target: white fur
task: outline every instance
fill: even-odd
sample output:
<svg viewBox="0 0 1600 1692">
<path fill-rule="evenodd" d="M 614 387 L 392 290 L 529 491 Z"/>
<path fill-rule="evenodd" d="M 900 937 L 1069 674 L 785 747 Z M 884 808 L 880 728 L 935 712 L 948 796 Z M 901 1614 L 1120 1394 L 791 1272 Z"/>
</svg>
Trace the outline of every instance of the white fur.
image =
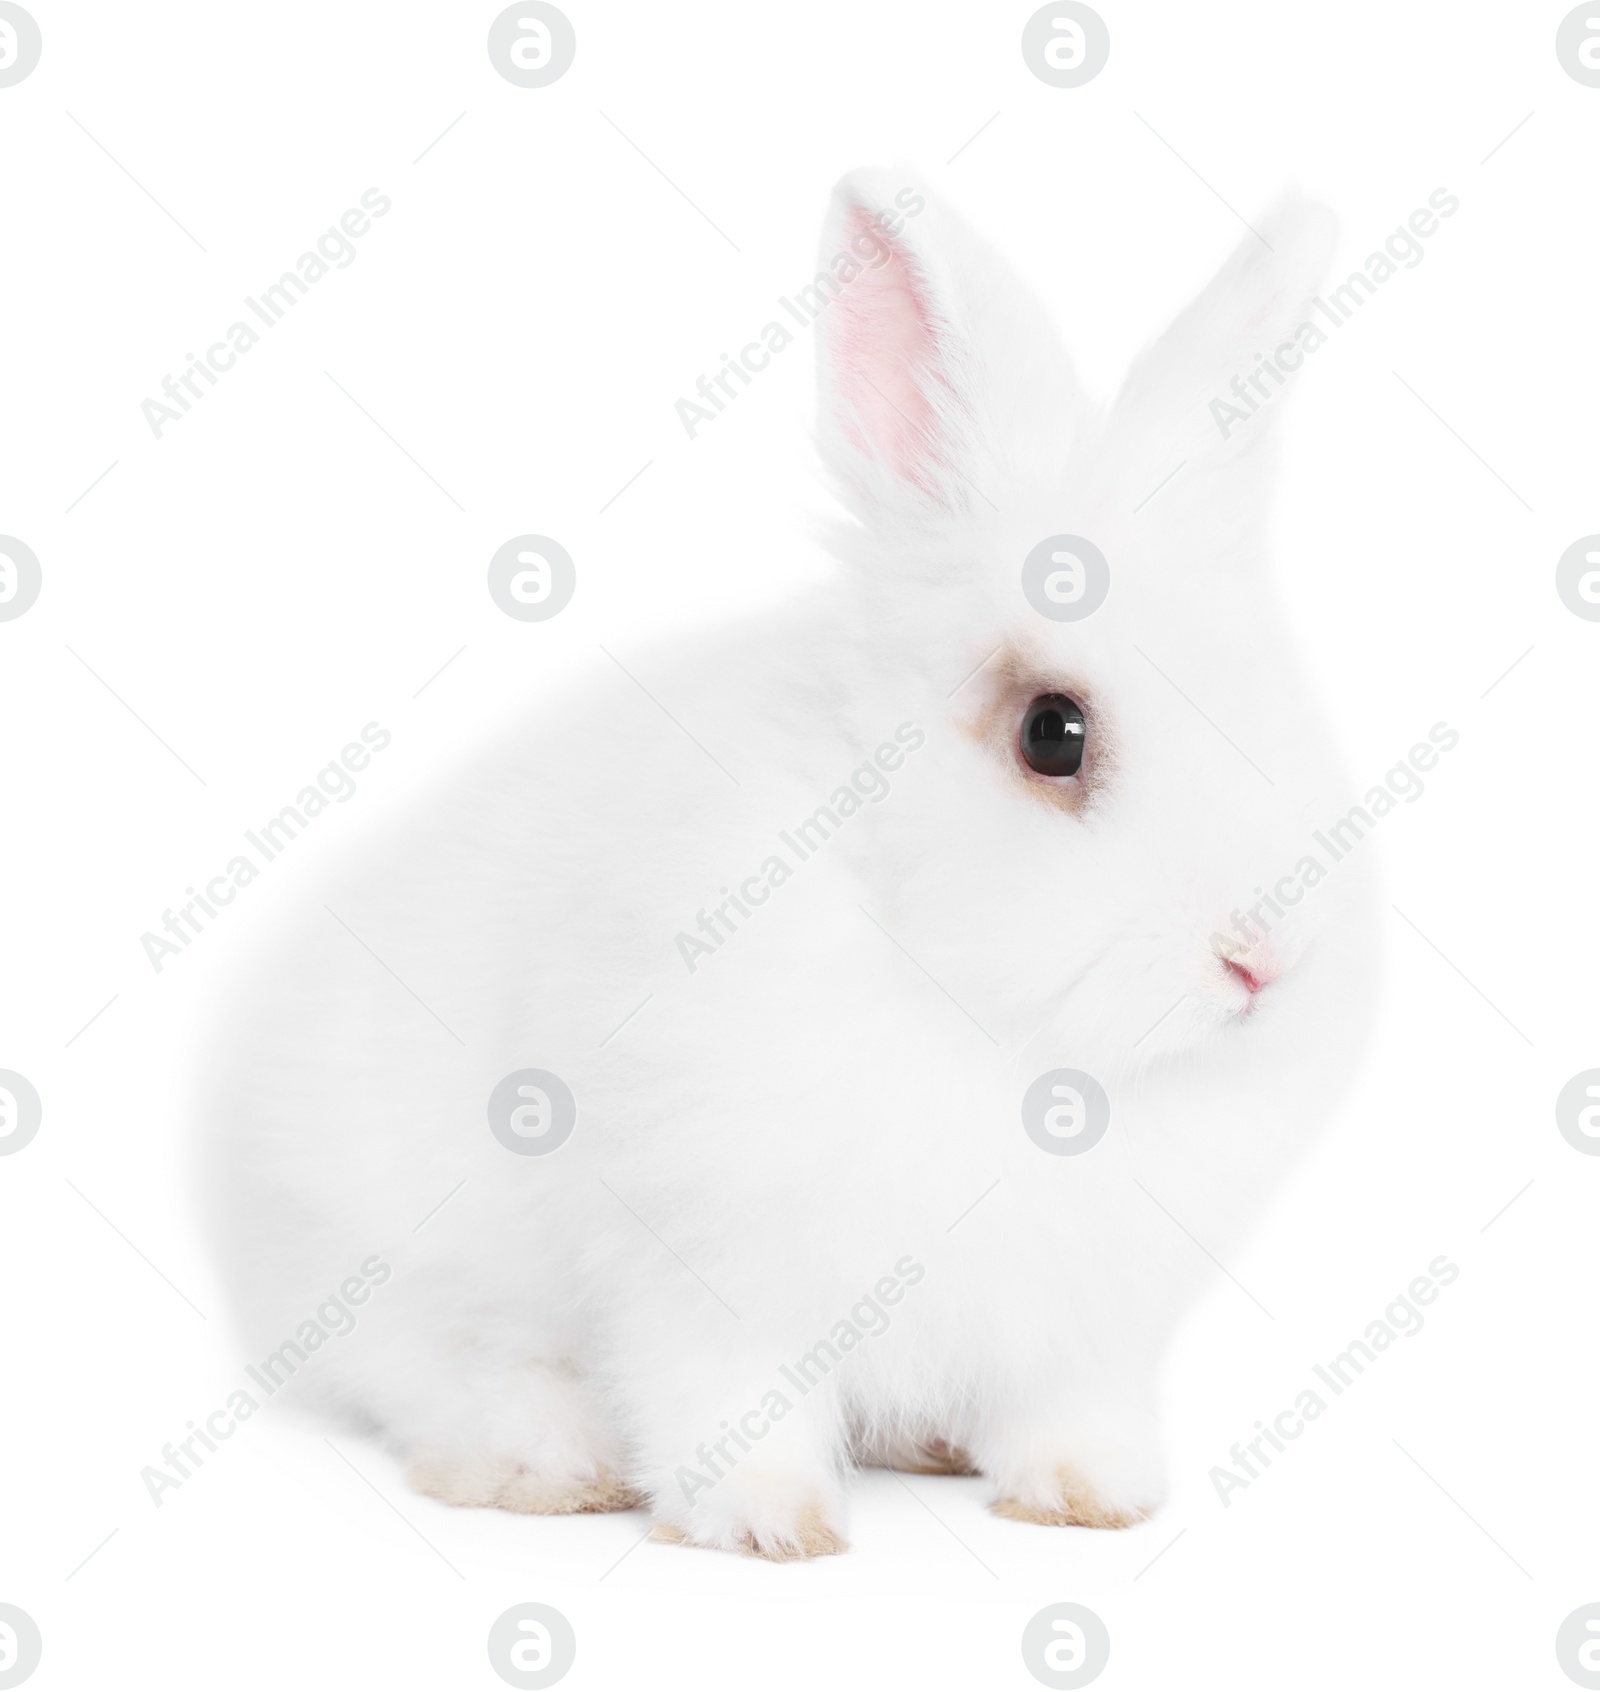
<svg viewBox="0 0 1600 1692">
<path fill-rule="evenodd" d="M 1282 399 L 1222 441 L 1206 403 L 1291 329 L 1329 251 L 1326 213 L 1286 200 L 1135 370 L 1108 413 L 1081 396 L 1042 311 L 954 214 L 931 198 L 885 250 L 902 286 L 853 294 L 820 322 L 823 451 L 852 515 L 836 533 L 837 579 L 808 601 L 733 631 L 629 661 L 739 783 L 610 671 L 563 704 L 528 715 L 319 890 L 231 1014 L 205 1113 L 218 1236 L 253 1344 L 273 1350 L 373 1252 L 395 1272 L 294 1382 L 380 1433 L 441 1496 L 527 1508 L 586 1508 L 636 1486 L 670 1537 L 778 1556 L 841 1544 L 850 1458 L 940 1439 L 970 1455 L 1012 1514 L 1102 1524 L 1138 1518 L 1163 1495 L 1153 1387 L 1165 1342 L 1212 1269 L 1185 1229 L 1224 1262 L 1332 1106 L 1365 1024 L 1374 941 L 1361 864 L 1344 865 L 1273 930 L 1281 976 L 1250 1010 L 1211 942 L 1347 803 L 1340 771 L 1288 647 L 1264 570 L 1266 451 Z M 1092 694 L 1106 780 L 1083 815 L 1038 801 L 1009 754 L 974 738 L 974 725 L 1008 716 L 999 661 L 958 682 L 1006 643 L 1031 653 L 1036 688 Z M 691 975 L 674 938 L 748 875 L 905 721 L 927 736 L 890 782 Z M 714 1486 L 686 1499 L 679 1471 L 744 1415 L 906 1255 L 926 1271 L 867 1338 Z M 1088 1155 L 1051 1158 L 1024 1136 L 1018 1106 L 1028 1083 L 1056 1066 L 1090 1071 L 1115 1101 L 1110 1134 Z M 580 1102 L 576 1135 L 553 1156 L 517 1158 L 489 1134 L 485 1101 L 502 1075 L 525 1066 L 555 1071 Z M 1020 562 L 1040 538 L 1087 534 L 1112 561 L 1111 597 L 1082 623 L 1048 623 L 1021 596 Z M 865 380 L 923 397 L 914 474 L 850 402 Z M 863 171 L 838 187 L 823 262 L 844 248 L 856 207 L 890 208 L 905 175 Z M 1173 687 L 1174 680 L 1273 777 L 1270 786 Z M 932 360 L 903 368 L 920 326 Z M 1187 465 L 1150 504 L 1134 509 L 1181 458 Z"/>
</svg>

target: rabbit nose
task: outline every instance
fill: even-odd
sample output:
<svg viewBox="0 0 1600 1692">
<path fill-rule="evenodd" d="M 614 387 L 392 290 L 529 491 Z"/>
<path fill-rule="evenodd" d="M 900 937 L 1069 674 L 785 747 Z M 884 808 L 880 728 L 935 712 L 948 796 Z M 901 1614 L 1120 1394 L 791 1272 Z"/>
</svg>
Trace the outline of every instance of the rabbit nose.
<svg viewBox="0 0 1600 1692">
<path fill-rule="evenodd" d="M 1240 949 L 1220 959 L 1228 977 L 1242 987 L 1247 995 L 1246 1005 L 1252 1004 L 1257 996 L 1281 974 L 1281 965 L 1265 946 L 1260 944 Z"/>
</svg>

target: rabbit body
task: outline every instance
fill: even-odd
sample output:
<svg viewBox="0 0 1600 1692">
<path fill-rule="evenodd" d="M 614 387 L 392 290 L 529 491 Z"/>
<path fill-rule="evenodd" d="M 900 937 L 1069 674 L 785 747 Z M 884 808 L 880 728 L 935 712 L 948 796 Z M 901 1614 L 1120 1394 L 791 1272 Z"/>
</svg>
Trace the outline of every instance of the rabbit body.
<svg viewBox="0 0 1600 1692">
<path fill-rule="evenodd" d="M 610 663 L 558 704 L 541 703 L 320 887 L 230 1008 L 205 1108 L 216 1230 L 247 1333 L 263 1359 L 300 1333 L 290 1389 L 380 1433 L 421 1489 L 452 1502 L 551 1512 L 650 1505 L 663 1537 L 786 1558 L 842 1549 L 850 1463 L 982 1471 L 1001 1512 L 1039 1522 L 1127 1525 L 1162 1499 L 1156 1375 L 1171 1332 L 1331 1111 L 1367 1023 L 1375 945 L 1364 863 L 1324 863 L 1311 886 L 1312 832 L 1349 807 L 1341 770 L 1275 611 L 1263 555 L 1271 407 L 1223 438 L 1206 405 L 1271 337 L 1290 336 L 1329 244 L 1321 214 L 1289 201 L 1139 363 L 1109 412 L 1084 400 L 1040 310 L 951 212 L 892 173 L 860 173 L 839 185 L 822 255 L 857 260 L 818 322 L 823 451 L 852 515 L 836 535 L 837 579 L 790 608 L 627 663 L 671 717 Z M 1113 572 L 1105 604 L 1076 622 L 1040 615 L 1018 585 L 1023 558 L 1049 535 L 1091 536 Z M 1092 1075 L 1110 1099 L 1110 1128 L 1090 1150 L 1054 1156 L 1023 1128 L 1023 1095 L 1057 1068 Z M 1017 722 L 1035 696 L 1080 700 L 1090 736 L 1080 777 L 1042 781 L 1017 758 Z M 505 1076 L 532 1068 L 560 1077 L 577 1104 L 571 1138 L 542 1153 L 549 1100 L 531 1093 L 529 1156 L 491 1133 L 487 1102 Z M 351 1330 L 314 1347 L 302 1324 L 374 1254 L 393 1274 L 364 1293 Z"/>
</svg>

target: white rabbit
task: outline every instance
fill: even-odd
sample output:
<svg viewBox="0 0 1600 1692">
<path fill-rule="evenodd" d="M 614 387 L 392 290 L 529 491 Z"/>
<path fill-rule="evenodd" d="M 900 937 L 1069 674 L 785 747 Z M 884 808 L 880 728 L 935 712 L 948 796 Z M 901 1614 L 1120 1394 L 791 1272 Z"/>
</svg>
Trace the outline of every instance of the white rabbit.
<svg viewBox="0 0 1600 1692">
<path fill-rule="evenodd" d="M 323 886 L 233 1010 L 204 1112 L 217 1234 L 258 1360 L 390 1443 L 419 1489 L 454 1503 L 550 1513 L 651 1506 L 659 1537 L 785 1559 L 845 1549 L 845 1481 L 853 1462 L 982 1472 L 1000 1513 L 1038 1523 L 1126 1526 L 1151 1512 L 1165 1487 L 1153 1402 L 1161 1354 L 1176 1324 L 1330 1112 L 1365 1030 L 1374 965 L 1372 902 L 1360 856 L 1310 885 L 1311 831 L 1349 807 L 1340 768 L 1296 664 L 1264 570 L 1268 445 L 1284 405 L 1257 358 L 1290 341 L 1332 247 L 1328 214 L 1287 198 L 1146 355 L 1109 411 L 1085 399 L 1041 309 L 959 218 L 901 173 L 860 171 L 838 185 L 823 238 L 821 447 L 848 506 L 831 585 L 774 616 L 630 661 L 672 720 L 608 665 L 562 706 L 538 708 Z M 1109 562 L 1110 593 L 1092 616 L 1056 621 L 1023 593 L 1022 562 L 1048 536 L 1087 536 Z M 1059 1093 L 1042 1145 L 1023 1128 L 1023 1094 L 1056 1068 L 1093 1076 L 1112 1107 L 1100 1142 L 1071 1156 L 1077 1100 Z M 522 1092 L 507 1145 L 490 1129 L 490 1093 L 527 1068 L 555 1074 L 576 1100 L 576 1126 L 560 1148 L 542 1153 L 559 1090 Z M 305 1321 L 343 1285 L 358 1325 L 318 1346 Z M 1256 409 L 1223 433 L 1209 406 L 1242 374 Z M 1080 744 L 1078 773 L 1038 774 L 1021 742 L 1042 723 L 1064 772 Z M 1070 699 L 1073 712 L 1040 719 L 1040 696 Z"/>
</svg>

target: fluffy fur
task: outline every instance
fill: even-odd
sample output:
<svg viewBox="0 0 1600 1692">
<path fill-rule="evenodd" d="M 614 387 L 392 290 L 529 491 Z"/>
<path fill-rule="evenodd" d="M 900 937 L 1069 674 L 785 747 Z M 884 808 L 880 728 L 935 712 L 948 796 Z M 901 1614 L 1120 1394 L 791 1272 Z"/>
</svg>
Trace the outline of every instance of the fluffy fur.
<svg viewBox="0 0 1600 1692">
<path fill-rule="evenodd" d="M 825 266 L 854 242 L 864 270 L 819 320 L 821 449 L 845 503 L 832 585 L 779 614 L 631 663 L 730 774 L 611 675 L 515 724 L 316 892 L 231 1010 L 205 1113 L 218 1240 L 253 1344 L 273 1351 L 372 1253 L 394 1267 L 349 1332 L 303 1363 L 292 1387 L 380 1432 L 424 1491 L 454 1503 L 553 1512 L 651 1505 L 662 1539 L 788 1558 L 844 1549 L 846 1480 L 852 1461 L 985 1474 L 999 1512 L 1028 1522 L 1118 1527 L 1146 1516 L 1164 1493 L 1154 1387 L 1164 1345 L 1212 1269 L 1195 1240 L 1224 1262 L 1333 1104 L 1366 1020 L 1374 942 L 1361 864 L 1342 865 L 1243 960 L 1268 985 L 1253 997 L 1215 936 L 1297 861 L 1346 788 L 1279 621 L 1264 564 L 1267 459 L 1281 399 L 1222 441 L 1206 402 L 1292 330 L 1330 252 L 1327 214 L 1286 200 L 1138 365 L 1108 411 L 1084 398 L 1043 312 L 970 229 L 931 195 L 918 217 L 879 225 L 906 176 L 862 171 L 839 184 L 822 243 Z M 675 937 L 738 888 L 906 722 L 925 740 L 843 826 L 690 972 Z M 1049 1157 L 1024 1135 L 1018 1111 L 1027 1085 L 1056 1066 L 1089 1071 L 1113 1098 L 1111 1132 L 1085 1156 Z M 556 1072 L 579 1100 L 576 1134 L 553 1156 L 515 1157 L 489 1134 L 485 1101 L 503 1075 L 531 1066 Z M 1110 598 L 1084 622 L 1048 622 L 1020 592 L 1022 558 L 1054 533 L 1089 535 L 1112 563 Z M 1031 697 L 1059 690 L 1085 703 L 1092 739 L 1081 781 L 1041 784 L 1018 763 L 1016 728 Z M 924 1272 L 804 1395 L 780 1371 L 826 1340 L 906 1257 Z M 792 1407 L 739 1447 L 776 1388 Z M 1271 785 L 1205 719 L 1212 718 L 1271 775 Z"/>
</svg>

